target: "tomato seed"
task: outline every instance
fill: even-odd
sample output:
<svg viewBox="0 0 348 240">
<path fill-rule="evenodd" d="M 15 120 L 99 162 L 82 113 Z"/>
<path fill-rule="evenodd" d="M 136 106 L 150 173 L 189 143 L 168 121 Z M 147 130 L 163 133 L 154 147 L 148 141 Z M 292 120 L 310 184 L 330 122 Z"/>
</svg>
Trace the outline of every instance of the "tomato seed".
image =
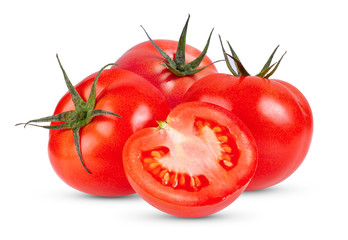
<svg viewBox="0 0 348 240">
<path fill-rule="evenodd" d="M 204 126 L 211 127 L 211 123 L 207 122 L 206 123 L 205 121 Z"/>
<path fill-rule="evenodd" d="M 221 159 L 224 160 L 231 161 L 231 157 L 227 155 L 222 155 Z"/>
<path fill-rule="evenodd" d="M 149 167 L 151 170 L 152 170 L 156 168 L 160 165 L 158 162 L 154 162 L 150 164 Z"/>
<path fill-rule="evenodd" d="M 224 143 L 228 141 L 228 137 L 224 135 L 223 136 L 219 136 L 218 139 L 219 141 Z"/>
<path fill-rule="evenodd" d="M 180 186 L 184 186 L 185 184 L 185 179 L 184 175 L 181 174 L 179 180 L 179 182 Z"/>
<path fill-rule="evenodd" d="M 165 169 L 161 171 L 159 175 L 159 178 L 163 179 L 165 174 L 168 173 L 168 170 Z"/>
<path fill-rule="evenodd" d="M 232 149 L 231 148 L 227 146 L 223 146 L 222 149 L 223 151 L 227 153 L 231 153 L 232 151 Z"/>
<path fill-rule="evenodd" d="M 223 130 L 219 127 L 214 127 L 213 130 L 215 133 L 218 133 L 222 131 Z"/>
<path fill-rule="evenodd" d="M 144 160 L 144 164 L 150 164 L 155 162 L 156 161 L 152 158 L 145 158 Z"/>
<path fill-rule="evenodd" d="M 200 188 L 199 187 L 201 186 L 201 182 L 199 178 L 198 177 L 194 177 L 196 187 Z"/>
<path fill-rule="evenodd" d="M 151 151 L 151 156 L 155 158 L 161 158 L 162 156 L 160 152 L 155 150 L 156 151 Z"/>
<path fill-rule="evenodd" d="M 223 160 L 224 165 L 228 167 L 232 167 L 233 165 L 233 163 L 227 160 Z"/>
<path fill-rule="evenodd" d="M 192 187 L 195 191 L 196 189 L 197 191 L 196 184 L 194 177 L 191 177 L 190 182 L 191 189 Z"/>
<path fill-rule="evenodd" d="M 167 185 L 169 182 L 170 176 L 168 172 L 166 173 L 165 174 L 162 180 L 162 184 Z"/>
<path fill-rule="evenodd" d="M 152 170 L 152 174 L 156 176 L 160 173 L 161 169 L 162 168 L 158 167 Z"/>
<path fill-rule="evenodd" d="M 176 172 L 174 175 L 172 186 L 174 188 L 176 188 L 178 185 L 178 177 Z"/>
<path fill-rule="evenodd" d="M 201 129 L 203 126 L 203 122 L 201 121 L 197 121 L 195 124 L 198 129 Z"/>
</svg>

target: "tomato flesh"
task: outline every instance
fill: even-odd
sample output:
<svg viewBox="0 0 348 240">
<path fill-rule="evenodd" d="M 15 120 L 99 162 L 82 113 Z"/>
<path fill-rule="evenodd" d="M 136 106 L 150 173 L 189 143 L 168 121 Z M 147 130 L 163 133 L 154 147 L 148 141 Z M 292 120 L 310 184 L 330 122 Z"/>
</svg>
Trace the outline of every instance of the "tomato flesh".
<svg viewBox="0 0 348 240">
<path fill-rule="evenodd" d="M 190 191 L 198 191 L 209 184 L 209 181 L 205 175 L 192 173 L 190 174 L 186 173 L 187 163 L 183 164 L 179 163 L 179 166 L 175 166 L 178 172 L 172 170 L 175 163 L 170 160 L 181 158 L 180 156 L 172 156 L 170 150 L 166 147 L 161 147 L 152 150 L 143 152 L 142 155 L 143 156 L 142 161 L 145 169 L 164 185 L 167 186 L 184 189 Z M 208 145 L 217 157 L 216 161 L 227 171 L 232 169 L 237 163 L 239 151 L 231 135 L 226 128 L 211 121 L 197 118 L 194 123 L 196 134 L 203 142 L 201 143 L 203 148 L 201 150 L 205 151 L 204 147 Z M 180 153 L 188 158 L 186 162 L 192 163 L 196 156 L 191 156 L 191 152 Z M 198 172 L 203 170 L 201 169 L 195 169 Z M 177 169 L 183 166 L 185 168 Z M 192 142 L 197 141 L 193 139 Z"/>
<path fill-rule="evenodd" d="M 190 175 L 186 173 L 176 172 L 174 170 L 170 170 L 166 165 L 166 158 L 169 158 L 169 149 L 164 147 L 153 150 L 144 152 L 142 161 L 145 169 L 155 178 L 162 183 L 162 185 L 170 187 L 177 189 L 184 189 L 188 191 L 198 191 L 204 186 L 208 185 L 208 179 L 203 175 L 190 176 Z M 160 163 L 163 162 L 163 164 Z"/>
<path fill-rule="evenodd" d="M 222 108 L 211 104 L 199 102 L 193 102 L 180 105 L 173 109 L 167 119 L 167 124 L 162 128 L 148 128 L 138 131 L 128 139 L 123 152 L 123 157 L 126 174 L 131 185 L 137 193 L 152 205 L 163 211 L 176 216 L 185 217 L 202 217 L 216 212 L 227 206 L 237 198 L 245 188 L 253 175 L 256 168 L 257 156 L 256 145 L 252 136 L 242 122 L 229 112 Z"/>
</svg>

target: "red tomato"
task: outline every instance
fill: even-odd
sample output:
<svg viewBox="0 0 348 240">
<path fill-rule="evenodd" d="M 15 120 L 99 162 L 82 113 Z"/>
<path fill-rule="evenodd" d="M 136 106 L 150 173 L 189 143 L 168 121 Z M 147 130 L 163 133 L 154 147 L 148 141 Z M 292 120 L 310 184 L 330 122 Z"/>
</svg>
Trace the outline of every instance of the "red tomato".
<svg viewBox="0 0 348 240">
<path fill-rule="evenodd" d="M 128 70 L 138 74 L 148 80 L 158 88 L 166 97 L 171 108 L 174 107 L 182 102 L 182 98 L 188 88 L 197 80 L 205 76 L 213 73 L 217 73 L 217 70 L 210 60 L 206 55 L 202 60 L 198 66 L 188 70 L 187 72 L 181 69 L 188 65 L 186 62 L 190 63 L 200 55 L 202 52 L 189 45 L 185 45 L 185 39 L 181 38 L 179 41 L 165 40 L 154 40 L 153 42 L 171 58 L 174 60 L 179 59 L 177 64 L 174 64 L 176 69 L 174 69 L 185 76 L 177 76 L 168 68 L 169 64 L 167 58 L 166 60 L 151 42 L 152 40 L 141 43 L 131 48 L 122 56 L 116 61 L 117 66 L 113 66 L 113 68 L 119 68 Z M 182 36 L 186 36 L 188 19 L 184 28 Z M 180 43 L 184 47 L 180 49 L 184 52 L 180 52 L 177 48 Z M 200 72 L 196 72 L 196 70 L 207 66 L 211 65 Z M 206 46 L 205 53 L 209 44 L 210 36 Z M 178 57 L 183 55 L 183 59 Z"/>
<path fill-rule="evenodd" d="M 127 140 L 123 152 L 123 159 L 126 174 L 131 185 L 140 196 L 156 208 L 172 215 L 189 218 L 206 216 L 214 213 L 226 207 L 231 203 L 243 192 L 253 175 L 257 164 L 257 149 L 253 138 L 246 126 L 235 116 L 226 110 L 216 105 L 200 102 L 192 102 L 179 105 L 171 111 L 165 122 L 161 122 L 158 128 L 145 128 L 135 133 Z"/>
<path fill-rule="evenodd" d="M 195 83 L 187 92 L 183 101 L 201 101 L 216 104 L 229 110 L 238 116 L 248 127 L 252 133 L 257 143 L 259 154 L 259 158 L 257 170 L 251 182 L 248 186 L 247 190 L 254 190 L 266 188 L 281 182 L 293 173 L 300 165 L 308 152 L 311 141 L 313 130 L 313 119 L 311 109 L 306 99 L 298 89 L 288 83 L 279 80 L 250 76 L 244 76 L 238 77 L 226 74 L 213 74 L 203 78 Z"/>
<path fill-rule="evenodd" d="M 85 165 L 91 174 L 84 169 L 80 161 L 75 147 L 72 129 L 50 130 L 49 145 L 48 143 L 49 156 L 52 166 L 60 178 L 69 185 L 76 189 L 89 194 L 101 196 L 119 196 L 135 193 L 129 184 L 124 173 L 122 161 L 122 149 L 125 142 L 130 135 L 136 131 L 143 128 L 156 125 L 155 120 L 161 119 L 165 119 L 169 111 L 168 105 L 163 95 L 155 87 L 142 77 L 128 71 L 119 69 L 112 69 L 110 70 L 104 70 L 101 74 L 98 81 L 96 91 L 96 102 L 95 109 L 100 109 L 119 114 L 123 118 L 107 115 L 95 116 L 91 122 L 80 129 L 80 138 L 82 158 Z M 86 102 L 91 90 L 91 86 L 97 74 L 92 74 L 77 85 L 76 90 Z M 55 115 L 63 112 L 75 109 L 69 92 L 59 102 L 54 113 Z"/>
</svg>

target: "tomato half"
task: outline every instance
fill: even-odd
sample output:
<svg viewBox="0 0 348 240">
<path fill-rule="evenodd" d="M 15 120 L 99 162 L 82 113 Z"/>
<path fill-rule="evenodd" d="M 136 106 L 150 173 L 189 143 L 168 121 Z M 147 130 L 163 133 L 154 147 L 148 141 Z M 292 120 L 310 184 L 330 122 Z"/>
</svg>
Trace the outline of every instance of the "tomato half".
<svg viewBox="0 0 348 240">
<path fill-rule="evenodd" d="M 126 142 L 123 153 L 123 159 L 126 174 L 131 185 L 140 196 L 156 208 L 172 215 L 190 218 L 207 216 L 223 209 L 235 200 L 243 191 L 253 176 L 257 163 L 257 151 L 255 141 L 246 126 L 235 116 L 226 110 L 216 105 L 200 102 L 190 102 L 179 105 L 170 112 L 166 121 L 160 123 L 160 128 L 145 128 L 132 135 Z"/>
<path fill-rule="evenodd" d="M 78 190 L 89 194 L 101 196 L 119 196 L 135 193 L 129 184 L 124 173 L 122 161 L 122 151 L 124 143 L 131 134 L 142 128 L 156 125 L 156 120 L 161 119 L 165 119 L 170 110 L 164 97 L 159 90 L 142 77 L 126 70 L 116 69 L 109 69 L 102 72 L 97 83 L 96 94 L 96 102 L 95 109 L 100 109 L 119 114 L 123 118 L 118 118 L 114 116 L 108 115 L 95 116 L 90 123 L 82 127 L 80 131 L 81 154 L 84 162 L 90 173 L 86 172 L 81 164 L 76 150 L 72 131 L 70 129 L 50 130 L 50 134 L 48 148 L 50 161 L 55 171 L 62 180 L 72 187 Z M 91 86 L 97 74 L 93 74 L 76 85 L 76 90 L 86 102 L 90 93 Z M 59 102 L 54 113 L 55 115 L 64 112 L 75 109 L 69 92 Z"/>
<path fill-rule="evenodd" d="M 227 74 L 212 74 L 196 82 L 187 92 L 183 101 L 201 101 L 216 104 L 225 108 L 237 115 L 248 127 L 252 133 L 257 143 L 259 154 L 258 166 L 254 177 L 248 186 L 247 190 L 256 190 L 266 188 L 281 182 L 292 174 L 300 165 L 308 152 L 312 137 L 313 131 L 313 116 L 308 102 L 299 90 L 290 84 L 279 80 L 250 76 L 244 76 L 238 77 Z"/>
</svg>

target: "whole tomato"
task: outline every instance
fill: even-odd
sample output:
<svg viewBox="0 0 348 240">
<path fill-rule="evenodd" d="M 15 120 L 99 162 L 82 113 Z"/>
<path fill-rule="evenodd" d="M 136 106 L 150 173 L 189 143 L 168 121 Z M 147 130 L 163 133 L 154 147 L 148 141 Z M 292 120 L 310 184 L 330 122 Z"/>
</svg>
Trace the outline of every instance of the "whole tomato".
<svg viewBox="0 0 348 240">
<path fill-rule="evenodd" d="M 262 70 L 257 76 L 250 76 L 241 63 L 230 45 L 229 44 L 232 54 L 231 58 L 235 61 L 235 65 L 231 65 L 224 50 L 226 61 L 231 71 L 235 76 L 227 74 L 212 74 L 203 78 L 192 85 L 184 97 L 184 101 L 200 101 L 213 103 L 221 106 L 229 110 L 238 116 L 248 127 L 251 131 L 257 143 L 259 154 L 258 166 L 255 175 L 248 186 L 246 190 L 256 190 L 266 188 L 281 182 L 292 174 L 300 165 L 304 159 L 309 149 L 312 137 L 313 129 L 313 117 L 309 103 L 300 91 L 289 83 L 280 80 L 272 79 L 268 79 L 274 72 L 278 66 L 282 58 L 277 63 L 270 66 L 275 50 Z"/>
<path fill-rule="evenodd" d="M 156 120 L 165 119 L 169 111 L 169 107 L 164 97 L 159 90 L 139 75 L 122 69 L 112 69 L 104 70 L 89 76 L 73 87 L 65 72 L 61 66 L 69 90 L 58 103 L 53 116 L 30 121 L 26 124 L 32 125 L 36 122 L 52 122 L 51 126 L 42 126 L 50 130 L 48 148 L 50 161 L 57 175 L 70 186 L 80 191 L 97 196 L 120 196 L 134 193 L 125 176 L 122 160 L 122 152 L 123 146 L 128 137 L 136 131 L 145 127 L 156 126 Z"/>
<path fill-rule="evenodd" d="M 131 48 L 118 59 L 114 68 L 119 68 L 129 70 L 142 76 L 156 86 L 164 95 L 168 101 L 170 108 L 174 107 L 182 102 L 182 98 L 188 88 L 197 80 L 205 76 L 213 73 L 217 73 L 217 70 L 210 59 L 206 56 L 212 31 L 204 49 L 202 52 L 191 46 L 186 44 L 186 35 L 189 18 L 188 16 L 179 41 L 165 40 L 152 40 L 146 32 L 149 39 L 150 40 L 139 44 Z"/>
</svg>

